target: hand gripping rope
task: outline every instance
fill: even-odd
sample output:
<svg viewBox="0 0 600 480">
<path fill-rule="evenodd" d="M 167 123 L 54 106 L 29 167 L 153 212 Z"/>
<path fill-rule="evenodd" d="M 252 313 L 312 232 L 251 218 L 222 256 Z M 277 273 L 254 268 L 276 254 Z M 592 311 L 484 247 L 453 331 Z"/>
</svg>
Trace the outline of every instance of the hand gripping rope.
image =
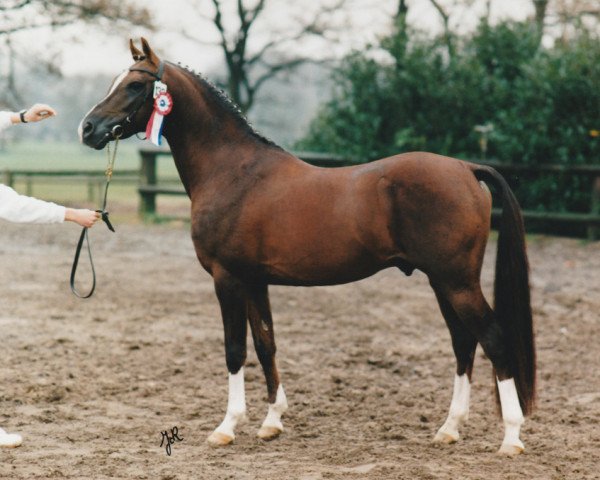
<svg viewBox="0 0 600 480">
<path fill-rule="evenodd" d="M 96 283 L 96 275 L 91 250 L 87 227 L 83 227 L 76 249 L 70 276 L 70 287 L 73 294 L 78 297 L 84 299 L 91 297 L 95 291 Z M 106 210 L 108 190 L 112 176 L 116 157 L 119 139 L 122 134 L 122 128 L 118 124 L 111 133 L 115 141 L 114 149 L 111 156 L 110 147 L 110 142 L 107 146 L 107 168 L 105 172 L 106 178 L 102 208 L 95 211 L 101 214 L 101 219 L 107 226 L 110 231 L 116 232 L 109 219 L 109 212 Z M 88 255 L 92 273 L 92 284 L 91 288 L 87 294 L 82 294 L 75 288 L 76 274 L 80 256 L 84 241 L 86 242 Z"/>
</svg>

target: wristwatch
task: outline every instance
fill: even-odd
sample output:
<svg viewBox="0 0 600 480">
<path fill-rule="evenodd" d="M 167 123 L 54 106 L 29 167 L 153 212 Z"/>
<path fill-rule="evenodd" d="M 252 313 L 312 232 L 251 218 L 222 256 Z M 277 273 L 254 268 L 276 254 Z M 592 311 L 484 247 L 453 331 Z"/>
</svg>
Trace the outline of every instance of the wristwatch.
<svg viewBox="0 0 600 480">
<path fill-rule="evenodd" d="M 28 123 L 25 118 L 25 114 L 27 113 L 27 109 L 24 109 L 19 112 L 20 119 L 22 123 Z"/>
</svg>

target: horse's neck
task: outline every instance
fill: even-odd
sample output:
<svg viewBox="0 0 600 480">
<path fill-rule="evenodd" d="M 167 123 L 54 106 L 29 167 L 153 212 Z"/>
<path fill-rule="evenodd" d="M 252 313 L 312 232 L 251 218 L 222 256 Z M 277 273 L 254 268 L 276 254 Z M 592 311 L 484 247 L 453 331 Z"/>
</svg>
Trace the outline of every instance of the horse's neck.
<svg viewBox="0 0 600 480">
<path fill-rule="evenodd" d="M 193 192 L 198 189 L 209 174 L 211 160 L 220 140 L 212 137 L 211 130 L 213 130 L 211 117 L 205 100 L 199 86 L 179 70 L 174 70 L 175 78 L 167 84 L 173 99 L 174 107 L 172 112 L 166 119 L 164 131 L 164 136 L 168 140 L 179 175 L 188 195 L 192 196 Z"/>
<path fill-rule="evenodd" d="M 233 174 L 238 171 L 241 164 L 249 161 L 257 150 L 268 150 L 270 147 L 246 132 L 232 113 L 212 104 L 208 106 L 200 86 L 187 81 L 181 90 L 173 92 L 174 105 L 180 104 L 185 106 L 172 112 L 173 117 L 166 120 L 165 135 L 168 141 L 183 184 L 189 196 L 195 196 L 206 183 L 221 175 Z"/>
</svg>

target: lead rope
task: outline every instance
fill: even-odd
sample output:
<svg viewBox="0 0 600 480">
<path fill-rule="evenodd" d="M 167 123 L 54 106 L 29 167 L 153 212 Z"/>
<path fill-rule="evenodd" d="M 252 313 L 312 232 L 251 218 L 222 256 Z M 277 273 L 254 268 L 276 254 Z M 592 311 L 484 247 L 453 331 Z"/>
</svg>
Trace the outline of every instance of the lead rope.
<svg viewBox="0 0 600 480">
<path fill-rule="evenodd" d="M 85 299 L 92 296 L 96 287 L 96 277 L 87 227 L 83 227 L 76 249 L 70 276 L 70 287 L 73 294 L 79 298 Z M 105 172 L 106 178 L 102 208 L 95 211 L 101 214 L 101 219 L 107 226 L 110 231 L 116 232 L 109 219 L 109 212 L 106 210 L 108 190 L 113 173 L 114 166 L 116 158 L 119 139 L 121 135 L 113 133 L 115 143 L 112 156 L 110 150 L 110 142 L 107 146 L 107 168 Z M 92 284 L 91 288 L 87 294 L 83 294 L 79 293 L 75 286 L 76 273 L 82 248 L 85 240 L 92 274 Z"/>
</svg>

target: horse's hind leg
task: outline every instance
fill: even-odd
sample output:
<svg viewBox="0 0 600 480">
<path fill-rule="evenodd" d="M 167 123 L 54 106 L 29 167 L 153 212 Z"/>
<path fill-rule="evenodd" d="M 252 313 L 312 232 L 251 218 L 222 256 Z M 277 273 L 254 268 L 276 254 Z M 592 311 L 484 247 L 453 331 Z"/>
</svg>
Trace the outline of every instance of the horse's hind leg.
<svg viewBox="0 0 600 480">
<path fill-rule="evenodd" d="M 503 420 L 505 428 L 505 437 L 498 453 L 512 455 L 521 453 L 525 448 L 519 437 L 520 429 L 524 419 L 513 377 L 510 371 L 509 352 L 505 333 L 490 307 L 483 296 L 478 281 L 473 283 L 456 287 L 440 289 L 440 293 L 444 295 L 458 317 L 477 340 L 492 363 L 496 373 Z"/>
<path fill-rule="evenodd" d="M 245 285 L 222 269 L 214 269 L 213 274 L 216 292 L 221 309 L 224 331 L 226 362 L 229 374 L 229 388 L 227 410 L 223 421 L 208 438 L 207 442 L 213 446 L 222 446 L 233 442 L 235 435 L 234 431 L 239 422 L 244 420 L 246 411 L 244 377 L 244 365 L 246 358 L 246 343 L 247 329 L 246 306 L 246 290 Z"/>
<path fill-rule="evenodd" d="M 270 440 L 278 436 L 283 430 L 281 419 L 282 414 L 287 410 L 287 400 L 282 386 L 280 382 L 275 360 L 276 349 L 272 318 L 268 295 L 268 289 L 267 284 L 251 287 L 248 299 L 248 315 L 257 356 L 261 364 L 266 378 L 269 406 L 267 415 L 257 435 L 264 440 Z"/>
<path fill-rule="evenodd" d="M 440 292 L 434 287 L 440 308 L 450 332 L 453 348 L 457 362 L 454 382 L 453 393 L 448 416 L 445 422 L 435 435 L 434 442 L 445 443 L 453 443 L 459 439 L 459 426 L 469 418 L 470 382 L 477 340 L 473 334 L 463 324 L 450 304 Z"/>
</svg>

